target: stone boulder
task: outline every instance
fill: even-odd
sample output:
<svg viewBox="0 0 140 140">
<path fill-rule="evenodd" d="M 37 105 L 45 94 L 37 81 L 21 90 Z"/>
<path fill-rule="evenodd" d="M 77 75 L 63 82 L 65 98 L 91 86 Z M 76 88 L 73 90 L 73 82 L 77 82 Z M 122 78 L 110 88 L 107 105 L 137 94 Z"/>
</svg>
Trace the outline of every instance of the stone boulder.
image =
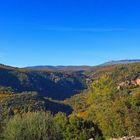
<svg viewBox="0 0 140 140">
<path fill-rule="evenodd" d="M 139 87 L 140 85 L 140 78 L 136 79 L 136 83 Z"/>
</svg>

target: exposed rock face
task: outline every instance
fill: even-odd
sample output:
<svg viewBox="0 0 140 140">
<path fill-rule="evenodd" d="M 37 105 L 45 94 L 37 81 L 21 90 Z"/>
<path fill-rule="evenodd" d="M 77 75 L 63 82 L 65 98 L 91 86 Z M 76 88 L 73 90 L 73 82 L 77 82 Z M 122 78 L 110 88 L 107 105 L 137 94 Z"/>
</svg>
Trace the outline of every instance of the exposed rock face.
<svg viewBox="0 0 140 140">
<path fill-rule="evenodd" d="M 140 86 L 140 78 L 135 79 L 137 80 L 127 80 L 122 82 L 118 84 L 117 89 L 119 89 L 117 90 L 122 89 L 130 87 L 133 87 L 131 86 L 135 87 Z"/>
<path fill-rule="evenodd" d="M 127 137 L 117 138 L 110 138 L 110 140 L 140 140 L 140 137 L 136 137 L 132 136 L 131 137 Z"/>
<path fill-rule="evenodd" d="M 120 83 L 119 83 L 117 88 L 118 90 L 121 89 L 133 86 L 137 86 L 138 85 L 135 81 L 131 80 L 130 81 L 128 80 Z M 140 82 L 140 81 L 139 80 L 139 82 Z"/>
<path fill-rule="evenodd" d="M 140 78 L 136 79 L 136 83 L 139 87 L 140 85 Z"/>
</svg>

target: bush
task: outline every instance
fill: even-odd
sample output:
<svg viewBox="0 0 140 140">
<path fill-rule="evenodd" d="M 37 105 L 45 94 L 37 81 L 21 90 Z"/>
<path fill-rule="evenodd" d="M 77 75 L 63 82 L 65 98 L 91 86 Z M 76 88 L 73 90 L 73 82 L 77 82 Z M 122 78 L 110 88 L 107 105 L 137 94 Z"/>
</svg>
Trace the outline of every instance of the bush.
<svg viewBox="0 0 140 140">
<path fill-rule="evenodd" d="M 59 131 L 55 126 L 52 115 L 49 113 L 42 112 L 38 112 L 36 113 L 31 113 L 23 114 L 22 116 L 18 115 L 17 115 L 10 119 L 6 126 L 6 128 L 4 134 L 4 138 L 7 140 L 55 140 L 59 139 Z"/>
</svg>

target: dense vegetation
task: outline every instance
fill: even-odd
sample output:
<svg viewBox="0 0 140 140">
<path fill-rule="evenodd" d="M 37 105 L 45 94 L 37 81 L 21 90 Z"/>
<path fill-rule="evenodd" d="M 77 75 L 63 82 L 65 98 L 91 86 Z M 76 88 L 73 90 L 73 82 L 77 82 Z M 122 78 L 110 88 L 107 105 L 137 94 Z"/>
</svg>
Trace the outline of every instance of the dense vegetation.
<svg viewBox="0 0 140 140">
<path fill-rule="evenodd" d="M 87 84 L 84 88 L 82 92 L 71 97 L 63 101 L 54 100 L 55 98 L 48 98 L 41 93 L 31 92 L 25 90 L 26 92 L 19 93 L 14 89 L 13 82 L 11 82 L 12 78 L 6 82 L 7 86 L 1 84 L 0 105 L 0 138 L 2 139 L 13 140 L 17 139 L 18 140 L 26 139 L 32 140 L 36 139 L 41 140 L 88 140 L 89 138 L 100 139 L 105 139 L 113 137 L 133 136 L 140 137 L 140 63 L 134 63 L 132 64 L 118 65 L 114 65 L 95 67 L 87 71 L 83 72 L 68 72 L 62 71 L 57 72 L 36 71 L 30 71 L 23 69 L 18 69 L 18 73 L 28 76 L 31 74 L 34 79 L 33 81 L 29 78 L 30 79 L 28 84 L 29 88 L 32 83 L 29 83 L 35 81 L 38 87 L 45 83 L 40 83 L 40 77 L 38 80 L 38 75 L 45 76 L 45 80 L 46 79 L 50 78 L 50 75 L 55 73 L 60 74 L 60 80 L 61 78 L 68 84 L 61 85 L 63 90 L 63 94 L 69 92 L 65 91 L 70 88 L 68 87 L 62 87 L 67 85 L 68 86 L 69 76 L 74 80 L 73 86 L 73 90 L 77 90 L 76 84 L 75 82 Z M 11 70 L 12 69 L 12 73 L 16 76 L 15 72 L 18 68 L 8 68 L 8 73 L 6 73 L 6 77 L 10 78 Z M 0 79 L 0 83 L 7 81 L 3 79 Z M 61 96 L 59 91 L 56 96 L 59 100 L 58 96 Z M 55 85 L 53 90 L 56 90 L 58 85 Z M 64 94 L 60 97 L 66 97 Z M 49 83 L 46 83 L 45 87 Z M 47 97 L 53 97 L 52 95 Z M 68 77 L 65 75 L 69 75 Z M 65 78 L 63 79 L 63 75 Z M 25 85 L 26 81 L 23 85 Z"/>
<path fill-rule="evenodd" d="M 1 139 L 12 140 L 26 140 L 24 139 L 31 140 L 63 140 L 61 139 L 70 140 L 86 140 L 92 137 L 93 138 L 102 139 L 102 134 L 98 127 L 91 121 L 88 121 L 81 118 L 79 118 L 71 114 L 68 118 L 64 113 L 59 113 L 53 116 L 53 115 L 48 112 L 33 112 L 35 113 L 27 112 L 29 113 L 18 114 L 14 116 L 10 116 L 10 117 L 6 119 L 6 124 L 5 122 L 1 123 L 1 130 L 0 132 L 2 132 L 0 136 Z"/>
<path fill-rule="evenodd" d="M 44 97 L 38 96 L 38 94 L 34 92 L 23 92 L 25 93 L 13 94 L 15 93 L 9 94 L 8 93 L 2 94 L 0 92 L 0 106 L 3 113 L 2 114 L 5 118 L 6 116 L 6 115 L 12 112 L 12 114 L 21 114 L 29 112 L 44 111 L 50 111 L 54 114 L 59 112 L 63 112 L 67 114 L 67 115 L 71 114 L 72 110 L 73 109 L 69 106 L 59 101 L 57 101 L 50 99 Z"/>
<path fill-rule="evenodd" d="M 86 119 L 88 119 L 92 121 L 99 126 L 99 127 L 106 138 L 109 137 L 115 137 L 132 136 L 132 135 L 136 136 L 140 136 L 140 90 L 139 86 L 136 82 L 140 75 L 139 71 L 140 69 L 140 63 L 135 63 L 137 64 L 133 64 L 114 66 L 109 66 L 101 68 L 101 66 L 95 73 L 95 71 L 91 74 L 95 76 L 91 85 L 89 89 L 85 91 L 81 94 L 73 96 L 72 98 L 65 101 L 66 102 L 73 107 L 75 114 Z M 119 86 L 117 85 L 121 85 L 121 87 Z"/>
</svg>

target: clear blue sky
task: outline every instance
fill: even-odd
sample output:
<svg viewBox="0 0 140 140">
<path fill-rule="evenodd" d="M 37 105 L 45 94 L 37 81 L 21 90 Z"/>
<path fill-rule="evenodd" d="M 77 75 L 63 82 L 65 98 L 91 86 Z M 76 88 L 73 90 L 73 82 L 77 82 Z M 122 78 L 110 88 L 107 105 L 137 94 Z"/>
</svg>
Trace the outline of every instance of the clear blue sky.
<svg viewBox="0 0 140 140">
<path fill-rule="evenodd" d="M 103 62 L 111 60 L 124 59 L 140 59 L 140 0 L 1 0 L 0 3 L 0 63 L 16 66 L 43 65 L 94 65 L 99 64 Z"/>
</svg>

